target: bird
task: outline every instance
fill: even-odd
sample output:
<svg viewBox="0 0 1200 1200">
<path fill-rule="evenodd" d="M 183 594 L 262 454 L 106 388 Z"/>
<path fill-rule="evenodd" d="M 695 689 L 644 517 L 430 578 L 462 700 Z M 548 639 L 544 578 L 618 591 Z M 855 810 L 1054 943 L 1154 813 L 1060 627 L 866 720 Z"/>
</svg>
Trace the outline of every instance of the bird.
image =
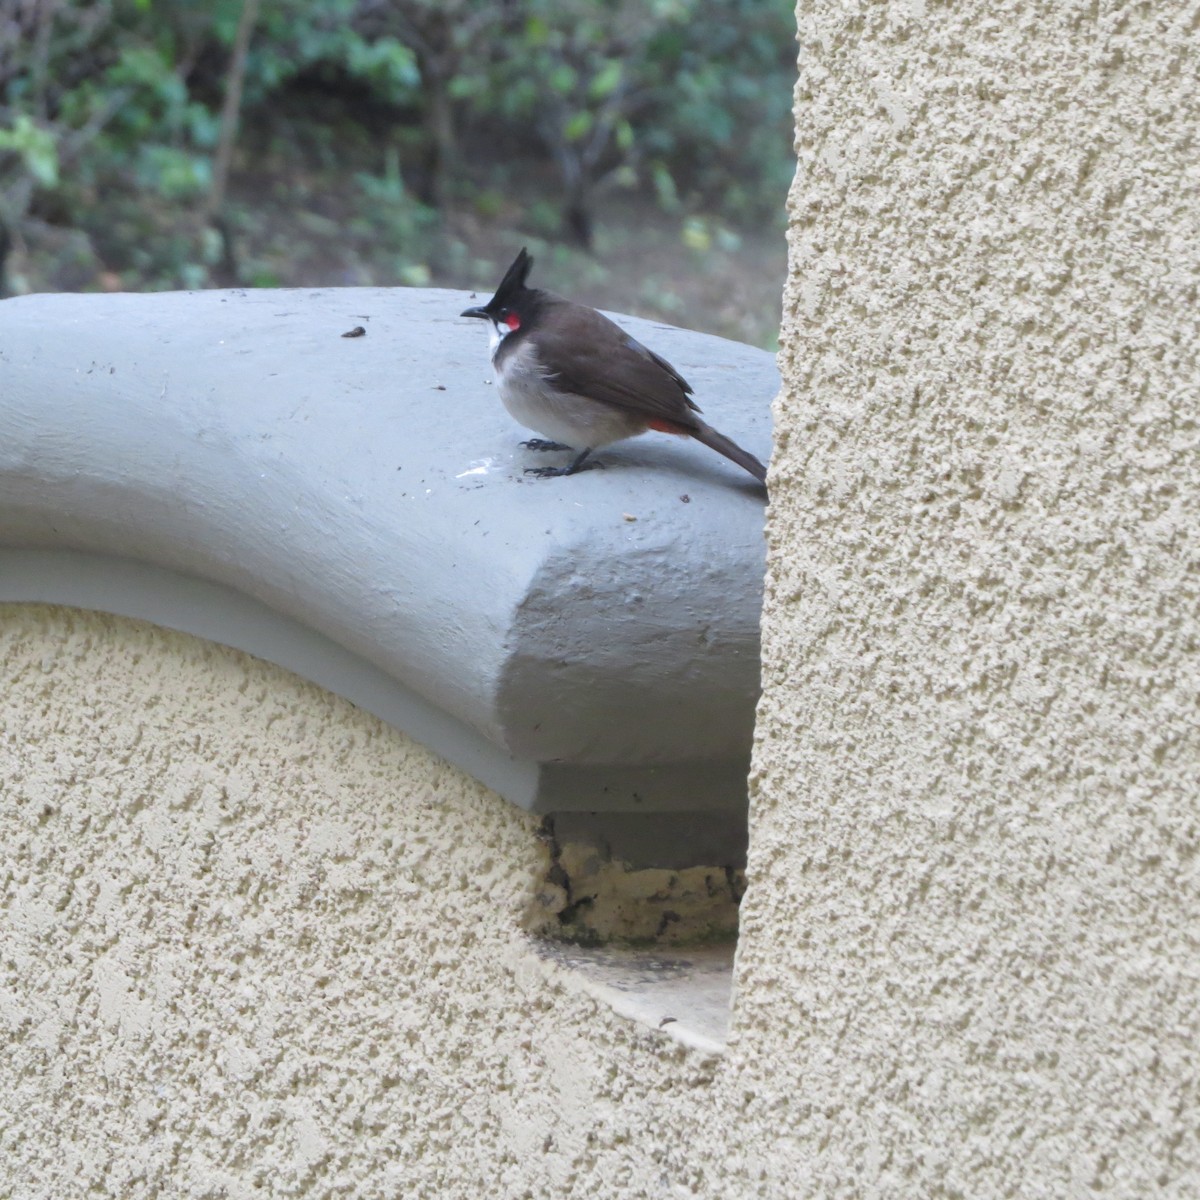
<svg viewBox="0 0 1200 1200">
<path fill-rule="evenodd" d="M 526 284 L 534 261 L 524 247 L 506 272 L 489 303 L 464 310 L 460 316 L 486 320 L 490 327 L 490 355 L 501 400 L 518 423 L 544 436 L 521 443 L 535 450 L 574 450 L 574 456 L 565 467 L 526 467 L 526 473 L 541 477 L 571 476 L 600 464 L 590 456 L 607 445 L 654 430 L 693 438 L 728 458 L 765 485 L 767 470 L 761 461 L 706 423 L 692 397 L 692 387 L 668 361 L 649 349 L 598 310 Z"/>
</svg>

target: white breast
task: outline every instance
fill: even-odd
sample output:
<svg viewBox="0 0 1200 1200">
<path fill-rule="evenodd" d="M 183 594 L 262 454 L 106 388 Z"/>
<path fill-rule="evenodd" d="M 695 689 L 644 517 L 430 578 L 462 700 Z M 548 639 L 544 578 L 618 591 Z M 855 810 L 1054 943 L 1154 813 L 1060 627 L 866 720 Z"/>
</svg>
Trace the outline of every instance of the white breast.
<svg viewBox="0 0 1200 1200">
<path fill-rule="evenodd" d="M 532 346 L 527 340 L 505 355 L 496 369 L 496 380 L 502 401 L 509 412 L 520 424 L 546 437 L 577 449 L 595 449 L 643 432 L 647 424 L 622 411 L 577 394 L 559 392 L 550 387 Z"/>
</svg>

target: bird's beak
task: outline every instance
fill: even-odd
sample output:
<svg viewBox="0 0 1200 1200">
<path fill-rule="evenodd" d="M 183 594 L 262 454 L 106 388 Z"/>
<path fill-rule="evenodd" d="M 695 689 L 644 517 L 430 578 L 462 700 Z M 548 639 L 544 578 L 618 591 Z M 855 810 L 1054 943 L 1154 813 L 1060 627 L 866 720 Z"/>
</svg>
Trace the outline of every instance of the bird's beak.
<svg viewBox="0 0 1200 1200">
<path fill-rule="evenodd" d="M 487 319 L 488 313 L 484 307 L 473 307 L 465 310 L 459 315 L 463 317 L 471 317 Z"/>
</svg>

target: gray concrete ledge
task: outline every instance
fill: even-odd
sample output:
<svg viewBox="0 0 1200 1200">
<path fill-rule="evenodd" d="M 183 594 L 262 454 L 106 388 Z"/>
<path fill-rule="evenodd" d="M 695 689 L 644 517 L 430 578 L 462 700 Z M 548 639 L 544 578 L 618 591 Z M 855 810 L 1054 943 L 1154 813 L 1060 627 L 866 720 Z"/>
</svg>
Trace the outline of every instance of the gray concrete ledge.
<svg viewBox="0 0 1200 1200">
<path fill-rule="evenodd" d="M 323 684 L 426 743 L 513 801 L 534 811 L 626 814 L 613 824 L 614 844 L 636 837 L 640 813 L 665 814 L 689 849 L 675 858 L 718 850 L 741 819 L 758 681 L 758 621 L 763 570 L 763 500 L 752 480 L 703 447 L 654 434 L 603 453 L 609 469 L 566 479 L 532 480 L 522 473 L 535 457 L 493 393 L 482 331 L 456 314 L 469 302 L 465 293 L 407 289 L 339 289 L 114 296 L 32 296 L 0 303 L 0 601 L 43 600 L 137 616 L 244 649 Z M 770 454 L 769 407 L 778 383 L 772 355 L 736 343 L 628 318 L 618 319 L 688 376 L 710 421 L 764 459 Z M 357 324 L 368 336 L 342 339 Z"/>
</svg>

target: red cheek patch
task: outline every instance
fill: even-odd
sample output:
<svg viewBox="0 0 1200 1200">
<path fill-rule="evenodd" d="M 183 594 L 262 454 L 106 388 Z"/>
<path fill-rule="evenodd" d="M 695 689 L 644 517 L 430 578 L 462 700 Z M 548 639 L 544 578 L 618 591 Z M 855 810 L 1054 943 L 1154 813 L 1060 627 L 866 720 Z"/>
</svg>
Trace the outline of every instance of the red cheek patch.
<svg viewBox="0 0 1200 1200">
<path fill-rule="evenodd" d="M 514 313 L 509 313 L 504 319 L 504 323 L 510 331 L 514 331 L 518 329 L 521 323 L 519 317 Z"/>
</svg>

